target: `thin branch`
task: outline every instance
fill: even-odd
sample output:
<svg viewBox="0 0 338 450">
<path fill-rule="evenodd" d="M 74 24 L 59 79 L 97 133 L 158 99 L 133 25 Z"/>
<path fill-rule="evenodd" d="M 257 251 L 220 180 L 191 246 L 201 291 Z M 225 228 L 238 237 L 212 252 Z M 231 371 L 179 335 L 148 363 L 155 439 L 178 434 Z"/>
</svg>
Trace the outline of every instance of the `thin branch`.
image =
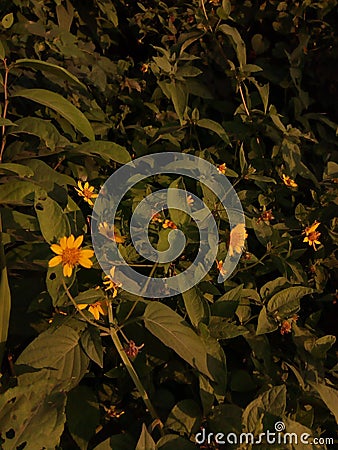
<svg viewBox="0 0 338 450">
<path fill-rule="evenodd" d="M 120 340 L 114 327 L 113 318 L 112 305 L 110 302 L 108 305 L 108 314 L 110 330 L 110 335 L 112 339 L 117 351 L 123 362 L 128 372 L 141 396 L 154 422 L 159 426 L 161 435 L 163 435 L 163 425 L 156 412 L 143 385 L 140 380 L 137 373 L 134 368 L 122 345 Z"/>
<path fill-rule="evenodd" d="M 78 306 L 74 299 L 70 293 L 68 288 L 64 280 L 65 279 L 62 280 L 63 286 L 68 297 L 76 309 L 85 321 L 90 324 L 109 334 L 110 334 L 110 329 L 106 327 L 104 327 L 89 319 L 86 316 L 83 312 Z"/>
</svg>

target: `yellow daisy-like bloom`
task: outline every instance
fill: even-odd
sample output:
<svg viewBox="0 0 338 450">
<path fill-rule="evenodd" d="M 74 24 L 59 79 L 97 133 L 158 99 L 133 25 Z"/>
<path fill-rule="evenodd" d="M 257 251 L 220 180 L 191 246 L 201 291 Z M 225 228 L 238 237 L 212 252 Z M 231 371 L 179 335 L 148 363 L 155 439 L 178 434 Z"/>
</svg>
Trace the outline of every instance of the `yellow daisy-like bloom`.
<svg viewBox="0 0 338 450">
<path fill-rule="evenodd" d="M 81 311 L 89 306 L 88 311 L 94 316 L 95 320 L 99 320 L 100 315 L 107 315 L 107 307 L 105 302 L 101 302 L 99 301 L 89 305 L 87 304 L 78 304 L 77 306 Z"/>
<path fill-rule="evenodd" d="M 93 262 L 89 259 L 94 256 L 94 251 L 89 249 L 79 249 L 83 241 L 83 234 L 75 239 L 72 234 L 68 237 L 62 237 L 59 242 L 59 244 L 53 244 L 50 246 L 51 250 L 58 256 L 54 256 L 49 262 L 49 267 L 54 267 L 62 263 L 63 268 L 63 272 L 64 276 L 70 277 L 74 268 L 79 264 L 85 268 L 92 268 Z"/>
<path fill-rule="evenodd" d="M 118 292 L 118 288 L 122 287 L 122 283 L 118 283 L 113 280 L 113 279 L 115 272 L 115 265 L 110 271 L 110 276 L 105 276 L 104 279 L 103 283 L 105 286 L 105 291 L 112 290 L 113 292 L 113 296 L 111 297 L 115 298 L 117 296 Z"/>
<path fill-rule="evenodd" d="M 176 229 L 177 229 L 177 228 L 176 224 L 172 221 L 168 219 L 166 219 L 163 224 L 163 228 L 168 229 L 166 228 Z"/>
<path fill-rule="evenodd" d="M 216 260 L 216 264 L 217 268 L 219 271 L 221 275 L 225 275 L 226 273 L 226 271 L 223 266 L 223 262 L 221 259 L 220 261 Z"/>
<path fill-rule="evenodd" d="M 227 170 L 227 167 L 225 163 L 218 165 L 217 168 L 218 172 L 222 174 L 225 174 Z"/>
<path fill-rule="evenodd" d="M 319 245 L 322 243 L 317 239 L 320 237 L 321 233 L 317 231 L 316 231 L 318 227 L 320 224 L 320 222 L 316 221 L 309 227 L 306 227 L 303 233 L 304 234 L 306 235 L 303 240 L 303 242 L 308 242 L 311 247 L 312 245 L 315 251 L 316 251 L 316 244 Z"/>
<path fill-rule="evenodd" d="M 246 232 L 245 225 L 243 224 L 238 224 L 231 230 L 230 235 L 230 240 L 229 247 L 228 251 L 230 256 L 233 256 L 235 252 L 236 253 L 241 253 L 243 249 L 245 240 L 248 236 Z"/>
<path fill-rule="evenodd" d="M 285 185 L 289 187 L 295 188 L 298 187 L 298 184 L 292 179 L 288 176 L 284 174 L 282 174 L 282 178 Z"/>
<path fill-rule="evenodd" d="M 107 238 L 119 244 L 125 242 L 126 238 L 126 237 L 121 235 L 121 234 L 114 225 L 110 225 L 106 222 L 103 222 L 98 225 L 98 229 L 99 233 L 103 235 Z"/>
<path fill-rule="evenodd" d="M 90 186 L 88 182 L 85 182 L 84 186 L 83 186 L 81 181 L 78 181 L 78 188 L 75 188 L 79 196 L 83 197 L 86 202 L 91 206 L 94 204 L 92 200 L 93 198 L 97 198 L 99 194 L 94 193 L 94 187 Z"/>
</svg>

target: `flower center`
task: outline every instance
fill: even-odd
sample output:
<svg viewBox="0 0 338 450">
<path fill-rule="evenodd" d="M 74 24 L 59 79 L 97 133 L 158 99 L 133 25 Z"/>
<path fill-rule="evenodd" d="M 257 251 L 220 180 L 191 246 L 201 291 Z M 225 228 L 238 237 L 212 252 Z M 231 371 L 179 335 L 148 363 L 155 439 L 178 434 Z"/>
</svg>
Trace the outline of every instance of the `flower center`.
<svg viewBox="0 0 338 450">
<path fill-rule="evenodd" d="M 79 261 L 81 250 L 76 248 L 66 248 L 61 255 L 63 264 L 68 264 L 72 266 L 76 265 Z"/>
<path fill-rule="evenodd" d="M 89 198 L 91 198 L 92 194 L 92 192 L 88 189 L 84 188 L 86 189 L 83 189 L 83 193 L 84 197 Z"/>
<path fill-rule="evenodd" d="M 321 233 L 319 232 L 315 231 L 308 234 L 310 235 L 308 237 L 309 241 L 314 241 L 318 239 Z"/>
</svg>

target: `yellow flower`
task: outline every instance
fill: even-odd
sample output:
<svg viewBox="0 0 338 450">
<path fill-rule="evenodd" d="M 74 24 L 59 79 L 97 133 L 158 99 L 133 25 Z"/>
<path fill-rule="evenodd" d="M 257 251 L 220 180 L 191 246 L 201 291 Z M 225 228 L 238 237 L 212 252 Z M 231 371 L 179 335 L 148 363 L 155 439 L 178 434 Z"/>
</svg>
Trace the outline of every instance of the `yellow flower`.
<svg viewBox="0 0 338 450">
<path fill-rule="evenodd" d="M 143 65 L 142 63 L 141 70 L 144 74 L 145 73 L 148 72 L 149 66 L 149 64 L 145 63 Z"/>
<path fill-rule="evenodd" d="M 217 168 L 218 172 L 222 174 L 225 174 L 227 170 L 227 167 L 225 163 L 218 165 Z"/>
<path fill-rule="evenodd" d="M 80 236 L 75 239 L 72 234 L 68 237 L 62 237 L 59 242 L 59 244 L 52 244 L 50 248 L 57 256 L 53 257 L 49 262 L 49 267 L 54 267 L 60 264 L 64 265 L 63 266 L 63 272 L 64 276 L 70 277 L 75 266 L 80 265 L 86 268 L 92 268 L 93 262 L 89 259 L 94 256 L 94 251 L 89 249 L 79 249 L 83 241 L 83 236 Z"/>
<path fill-rule="evenodd" d="M 154 213 L 151 219 L 152 224 L 153 223 L 157 223 L 155 222 L 161 223 L 163 222 L 163 218 L 162 220 L 161 215 L 160 213 Z"/>
<path fill-rule="evenodd" d="M 110 271 L 110 276 L 105 276 L 104 279 L 103 283 L 105 286 L 105 291 L 112 290 L 113 290 L 113 296 L 111 297 L 115 298 L 116 297 L 118 292 L 117 289 L 121 287 L 122 287 L 122 283 L 118 283 L 113 280 L 113 279 L 115 272 L 115 265 Z"/>
<path fill-rule="evenodd" d="M 168 219 L 167 218 L 163 224 L 163 228 L 164 228 L 167 229 L 165 228 L 177 229 L 177 228 L 176 224 L 172 221 Z"/>
<path fill-rule="evenodd" d="M 83 197 L 86 202 L 91 206 L 93 206 L 93 203 L 91 199 L 95 198 L 99 197 L 97 196 L 99 195 L 94 193 L 94 187 L 90 186 L 88 182 L 85 182 L 84 186 L 83 186 L 81 181 L 78 181 L 78 188 L 75 188 L 79 196 Z"/>
<path fill-rule="evenodd" d="M 228 252 L 229 250 L 229 255 L 232 256 L 236 253 L 241 253 L 243 249 L 245 240 L 248 236 L 245 229 L 245 225 L 243 224 L 238 224 L 231 230 L 230 235 L 230 240 L 229 247 Z"/>
<path fill-rule="evenodd" d="M 320 222 L 316 221 L 309 227 L 306 227 L 303 233 L 304 234 L 306 235 L 303 240 L 303 242 L 308 242 L 311 247 L 312 245 L 315 251 L 316 251 L 316 244 L 319 245 L 322 243 L 317 239 L 320 237 L 321 233 L 317 231 L 316 231 L 318 227 L 320 224 Z"/>
<path fill-rule="evenodd" d="M 78 304 L 77 307 L 81 310 L 86 308 L 89 306 L 88 311 L 94 316 L 95 320 L 99 320 L 100 314 L 102 315 L 106 315 L 107 313 L 107 307 L 105 302 L 101 302 L 99 301 L 89 305 L 88 304 Z"/>
<path fill-rule="evenodd" d="M 220 261 L 216 260 L 216 264 L 217 268 L 219 271 L 221 275 L 225 275 L 226 273 L 226 271 L 223 266 L 223 262 L 221 259 Z"/>
<path fill-rule="evenodd" d="M 289 187 L 295 188 L 298 187 L 298 184 L 292 179 L 288 176 L 284 174 L 282 174 L 282 178 L 285 185 Z"/>
<path fill-rule="evenodd" d="M 120 232 L 116 228 L 114 225 L 110 225 L 106 222 L 103 222 L 98 225 L 98 229 L 99 233 L 103 235 L 107 238 L 119 244 L 125 242 L 126 238 L 125 236 L 122 236 Z"/>
<path fill-rule="evenodd" d="M 191 207 L 193 206 L 194 202 L 194 197 L 193 199 L 192 195 L 188 195 L 187 198 L 187 204 Z"/>
</svg>

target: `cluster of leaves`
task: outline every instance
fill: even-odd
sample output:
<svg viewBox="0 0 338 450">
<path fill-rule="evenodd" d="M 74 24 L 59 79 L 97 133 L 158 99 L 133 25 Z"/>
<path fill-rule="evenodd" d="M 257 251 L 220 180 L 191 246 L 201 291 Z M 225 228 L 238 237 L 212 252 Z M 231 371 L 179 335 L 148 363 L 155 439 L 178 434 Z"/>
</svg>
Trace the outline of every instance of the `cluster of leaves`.
<svg viewBox="0 0 338 450">
<path fill-rule="evenodd" d="M 202 425 L 210 432 L 261 433 L 282 419 L 290 432 L 337 438 L 338 405 L 336 347 L 338 202 L 337 121 L 337 94 L 331 67 L 337 65 L 336 2 L 331 0 L 290 2 L 268 1 L 160 1 L 94 0 L 90 6 L 77 0 L 4 0 L 0 8 L 1 107 L 0 190 L 1 217 L 0 264 L 0 353 L 3 358 L 0 405 L 0 446 L 5 449 L 154 449 L 195 448 L 194 437 Z M 91 269 L 76 269 L 66 278 L 61 266 L 47 267 L 52 255 L 50 247 L 63 237 L 84 235 L 89 246 L 91 209 L 76 192 L 77 180 L 88 181 L 98 190 L 112 172 L 135 157 L 165 151 L 188 152 L 221 166 L 236 188 L 244 209 L 248 236 L 241 261 L 231 278 L 219 286 L 217 267 L 196 287 L 174 298 L 150 300 L 120 290 L 103 290 L 103 272 L 96 262 Z M 120 251 L 126 260 L 150 276 L 171 276 L 188 268 L 199 245 L 194 223 L 177 210 L 165 211 L 163 219 L 170 220 L 185 232 L 189 243 L 183 255 L 171 264 L 149 267 L 131 246 L 127 230 L 132 211 L 147 194 L 162 188 L 186 188 L 200 197 L 212 210 L 220 229 L 219 262 L 226 256 L 229 238 L 228 218 L 215 196 L 204 185 L 172 176 L 157 176 L 133 188 L 119 207 Z M 157 221 L 148 228 L 153 244 L 164 251 L 169 230 Z M 95 321 L 90 309 L 78 311 L 73 303 L 92 305 L 108 304 L 109 320 L 103 315 Z M 319 221 L 319 248 L 304 241 L 304 230 Z M 330 448 L 312 444 L 305 448 Z"/>
</svg>

